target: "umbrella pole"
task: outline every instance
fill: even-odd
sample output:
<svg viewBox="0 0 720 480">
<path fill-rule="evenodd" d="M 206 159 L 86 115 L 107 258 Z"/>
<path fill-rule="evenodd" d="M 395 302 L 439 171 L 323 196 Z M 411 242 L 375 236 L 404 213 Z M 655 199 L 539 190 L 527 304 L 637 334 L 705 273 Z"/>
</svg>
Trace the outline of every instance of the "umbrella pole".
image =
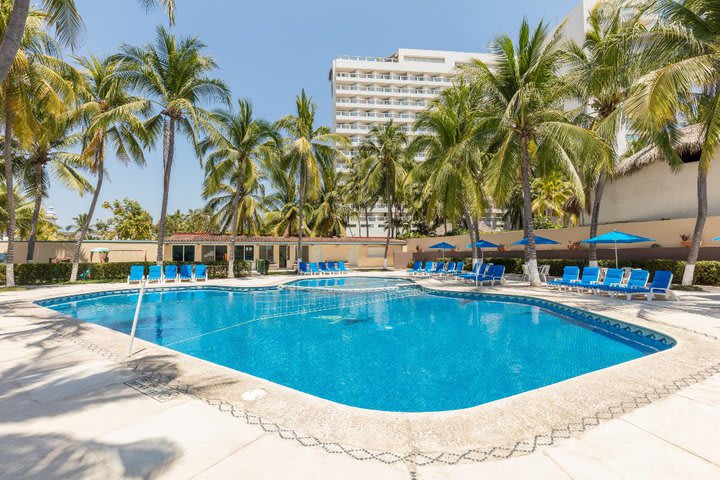
<svg viewBox="0 0 720 480">
<path fill-rule="evenodd" d="M 617 245 L 617 241 L 615 241 L 614 244 L 615 251 L 616 269 L 618 268 L 618 258 Z"/>
</svg>

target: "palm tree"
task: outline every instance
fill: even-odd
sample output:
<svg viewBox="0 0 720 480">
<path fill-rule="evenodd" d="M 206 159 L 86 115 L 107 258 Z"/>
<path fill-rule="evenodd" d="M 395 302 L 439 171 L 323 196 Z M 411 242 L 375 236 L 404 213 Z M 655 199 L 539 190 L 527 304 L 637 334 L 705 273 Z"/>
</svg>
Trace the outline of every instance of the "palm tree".
<svg viewBox="0 0 720 480">
<path fill-rule="evenodd" d="M 87 213 L 80 213 L 72 218 L 73 224 L 66 226 L 66 230 L 74 235 L 78 233 L 84 226 L 87 222 Z M 92 235 L 95 231 L 93 227 L 89 225 L 87 232 L 88 235 Z"/>
<path fill-rule="evenodd" d="M 338 148 L 350 146 L 347 138 L 341 135 L 331 133 L 330 129 L 325 126 L 315 127 L 316 104 L 308 97 L 303 89 L 296 99 L 296 113 L 288 115 L 278 121 L 277 126 L 287 132 L 286 156 L 290 169 L 298 178 L 297 206 L 299 227 L 298 226 L 297 261 L 302 260 L 302 241 L 304 226 L 304 201 L 306 197 L 310 200 L 317 200 L 322 180 L 320 174 L 321 162 L 332 162 L 333 168 L 336 160 L 345 158 Z"/>
<path fill-rule="evenodd" d="M 204 193 L 205 198 L 221 193 L 231 193 L 231 200 L 227 206 L 229 210 L 223 210 L 224 222 L 230 224 L 231 234 L 228 255 L 228 278 L 234 278 L 235 245 L 237 240 L 238 223 L 249 224 L 256 228 L 259 223 L 259 216 L 255 199 L 252 194 L 259 190 L 259 177 L 255 162 L 258 157 L 269 154 L 271 149 L 277 148 L 278 142 L 277 136 L 268 123 L 253 117 L 252 105 L 246 100 L 239 99 L 237 112 L 228 109 L 214 112 L 210 118 L 212 126 L 207 129 L 209 137 L 201 143 L 201 152 L 208 155 L 205 166 L 206 175 Z M 224 203 L 226 195 L 222 195 L 211 202 L 214 209 Z"/>
<path fill-rule="evenodd" d="M 362 161 L 353 161 L 349 166 L 348 170 L 343 177 L 343 180 L 339 188 L 344 203 L 351 206 L 357 219 L 358 236 L 362 236 L 362 231 L 361 214 L 364 213 L 366 229 L 366 236 L 369 236 L 368 209 L 375 203 L 367 187 L 367 173 L 363 169 Z"/>
<path fill-rule="evenodd" d="M 646 63 L 636 53 L 637 38 L 647 30 L 641 19 L 644 11 L 631 4 L 604 1 L 599 3 L 590 11 L 583 45 L 572 42 L 568 45 L 568 82 L 577 87 L 577 95 L 583 108 L 580 121 L 592 130 L 610 146 L 612 155 L 608 156 L 606 162 L 585 162 L 581 167 L 587 177 L 586 183 L 592 193 L 590 237 L 597 236 L 600 209 L 605 184 L 612 175 L 623 152 L 619 138 L 629 127 L 624 103 L 633 83 L 639 76 Z M 597 244 L 590 244 L 588 253 L 590 266 L 597 266 Z"/>
<path fill-rule="evenodd" d="M 2 82 L 7 74 L 21 45 L 21 41 L 30 10 L 30 0 L 14 0 L 10 14 L 10 0 L 2 0 L 3 8 L 8 11 L 9 17 L 8 26 L 0 46 L 0 82 Z M 83 30 L 82 19 L 77 11 L 73 0 L 42 0 L 42 9 L 47 12 L 49 21 L 55 28 L 57 36 L 61 42 L 74 48 L 77 44 Z M 174 0 L 139 0 L 140 4 L 148 10 L 159 5 L 167 10 L 170 24 L 174 26 L 174 18 L 175 4 Z"/>
<path fill-rule="evenodd" d="M 147 128 L 157 136 L 161 131 L 163 150 L 163 188 L 161 209 L 158 230 L 157 262 L 162 265 L 164 252 L 165 223 L 171 175 L 175 151 L 175 136 L 178 131 L 188 137 L 194 146 L 198 146 L 197 133 L 206 124 L 209 113 L 200 107 L 200 103 L 218 100 L 229 102 L 229 89 L 221 80 L 206 76 L 217 67 L 215 61 L 210 57 L 202 53 L 206 46 L 196 37 L 178 39 L 163 27 L 158 27 L 155 41 L 142 47 L 123 45 L 118 58 L 123 60 L 123 75 L 134 88 L 151 99 L 160 111 L 147 121 Z"/>
<path fill-rule="evenodd" d="M 78 154 L 64 151 L 68 148 L 80 142 L 80 134 L 70 134 L 70 129 L 74 127 L 75 120 L 66 114 L 60 115 L 50 115 L 42 104 L 36 105 L 31 130 L 31 146 L 28 151 L 28 161 L 24 166 L 29 170 L 26 175 L 33 190 L 34 202 L 32 221 L 28 238 L 27 262 L 32 263 L 34 256 L 34 250 L 43 199 L 47 194 L 50 178 L 60 182 L 65 187 L 82 195 L 93 190 L 88 180 L 83 175 L 83 170 L 87 170 L 87 165 Z"/>
<path fill-rule="evenodd" d="M 121 64 L 117 60 L 90 56 L 75 59 L 81 68 L 81 93 L 84 99 L 78 110 L 84 123 L 82 159 L 89 164 L 89 169 L 96 177 L 93 195 L 83 226 L 75 236 L 76 243 L 73 255 L 73 263 L 70 281 L 75 282 L 77 278 L 82 243 L 86 236 L 93 218 L 105 176 L 105 167 L 106 151 L 109 145 L 113 149 L 116 157 L 123 162 L 133 162 L 139 165 L 145 165 L 143 149 L 148 144 L 148 134 L 140 117 L 150 110 L 149 100 L 129 95 L 127 78 L 118 74 Z"/>
<path fill-rule="evenodd" d="M 262 208 L 265 212 L 263 230 L 274 236 L 284 236 L 297 235 L 299 228 L 299 211 L 297 201 L 298 186 L 293 175 L 286 170 L 282 156 L 276 154 L 263 158 L 262 167 L 270 181 L 273 192 L 262 200 Z M 304 234 L 310 234 L 309 230 L 305 228 Z"/>
<path fill-rule="evenodd" d="M 33 13 L 30 9 L 30 0 L 1 0 L 0 5 L 2 13 L 4 29 L 0 46 L 0 83 L 4 81 L 16 60 Z M 64 44 L 75 48 L 83 29 L 83 24 L 74 4 L 74 0 L 45 0 L 41 2 L 47 23 L 55 27 L 57 38 Z"/>
<path fill-rule="evenodd" d="M 533 31 L 527 21 L 523 20 L 516 45 L 507 35 L 499 35 L 492 44 L 493 67 L 480 60 L 475 60 L 465 70 L 466 77 L 482 92 L 479 106 L 488 126 L 486 133 L 491 136 L 497 148 L 489 165 L 489 183 L 495 185 L 494 196 L 498 204 L 503 204 L 518 182 L 522 185 L 523 203 L 522 218 L 527 241 L 526 256 L 531 286 L 540 286 L 540 278 L 538 274 L 531 191 L 533 167 L 545 171 L 562 170 L 567 177 L 572 179 L 578 196 L 583 196 L 581 183 L 573 164 L 573 159 L 608 156 L 605 145 L 591 132 L 570 123 L 563 109 L 562 103 L 570 93 L 569 87 L 558 74 L 563 56 L 561 45 L 562 27 L 549 36 L 547 24 L 541 22 Z"/>
<path fill-rule="evenodd" d="M 407 171 L 405 159 L 407 154 L 406 149 L 408 142 L 407 136 L 392 120 L 385 125 L 373 127 L 360 146 L 360 154 L 363 167 L 367 173 L 367 182 L 370 190 L 376 193 L 386 203 L 388 211 L 387 234 L 384 256 L 384 268 L 387 269 L 389 247 L 391 235 L 391 226 L 393 222 L 393 207 L 400 192 L 406 180 Z"/>
<path fill-rule="evenodd" d="M 476 94 L 469 85 L 460 82 L 444 92 L 427 111 L 420 113 L 414 129 L 426 132 L 415 138 L 409 149 L 411 154 L 424 152 L 426 157 L 424 162 L 416 166 L 410 173 L 409 182 L 421 177 L 422 194 L 428 201 L 427 216 L 432 219 L 441 208 L 443 218 L 449 218 L 455 224 L 457 219 L 463 217 L 468 227 L 473 248 L 473 259 L 477 259 L 477 216 L 485 208 L 484 195 L 482 188 L 482 164 L 486 146 L 481 141 L 481 133 L 483 129 L 483 121 L 474 108 Z"/>
<path fill-rule="evenodd" d="M 72 96 L 70 85 L 63 77 L 64 65 L 55 58 L 59 53 L 59 48 L 45 30 L 45 13 L 33 10 L 29 15 L 19 49 L 8 73 L 0 85 L 0 104 L 4 129 L 4 150 L 5 190 L 8 196 L 7 201 L 8 221 L 7 225 L 8 245 L 6 257 L 6 285 L 14 286 L 14 249 L 15 221 L 13 151 L 13 141 L 17 141 L 22 148 L 28 148 L 30 144 L 30 133 L 32 122 L 32 115 L 28 106 L 33 102 L 42 104 L 49 114 L 61 114 L 65 109 L 65 99 Z M 0 5 L 0 35 L 4 36 L 8 30 L 9 2 L 3 1 Z"/>
<path fill-rule="evenodd" d="M 315 236 L 336 237 L 344 237 L 346 232 L 347 221 L 353 210 L 345 203 L 342 190 L 338 187 L 341 175 L 331 162 L 323 162 L 321 170 L 322 182 L 321 192 L 318 203 L 311 212 L 309 222 L 312 226 L 312 231 Z"/>
<path fill-rule="evenodd" d="M 660 17 L 660 26 L 646 36 L 645 53 L 663 64 L 638 80 L 627 103 L 627 108 L 634 121 L 635 127 L 654 140 L 674 169 L 679 169 L 683 162 L 672 147 L 677 140 L 678 124 L 684 120 L 682 113 L 687 104 L 697 104 L 702 128 L 702 151 L 698 167 L 697 189 L 698 209 L 691 245 L 682 280 L 683 286 L 692 284 L 707 214 L 707 178 L 712 158 L 720 151 L 720 103 L 720 48 L 720 2 L 713 0 L 660 0 L 655 4 Z"/>
</svg>

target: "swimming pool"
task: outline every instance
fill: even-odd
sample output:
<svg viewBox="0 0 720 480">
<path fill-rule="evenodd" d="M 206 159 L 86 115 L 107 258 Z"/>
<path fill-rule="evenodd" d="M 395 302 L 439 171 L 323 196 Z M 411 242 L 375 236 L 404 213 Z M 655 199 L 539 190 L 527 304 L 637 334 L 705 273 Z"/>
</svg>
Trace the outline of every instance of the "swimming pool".
<svg viewBox="0 0 720 480">
<path fill-rule="evenodd" d="M 672 340 L 658 334 L 544 301 L 503 295 L 441 294 L 416 287 L 358 293 L 305 289 L 251 289 L 208 287 L 150 290 L 144 299 L 137 334 L 139 338 L 329 400 L 356 407 L 386 411 L 427 412 L 467 408 L 551 384 L 670 348 Z M 61 313 L 127 333 L 130 329 L 138 293 L 120 291 L 37 302 Z"/>
</svg>

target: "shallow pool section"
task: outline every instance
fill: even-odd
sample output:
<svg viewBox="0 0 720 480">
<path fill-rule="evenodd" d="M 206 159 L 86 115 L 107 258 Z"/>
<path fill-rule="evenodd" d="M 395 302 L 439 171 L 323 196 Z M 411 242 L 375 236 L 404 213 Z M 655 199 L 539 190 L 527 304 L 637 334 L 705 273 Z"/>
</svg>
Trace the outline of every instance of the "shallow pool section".
<svg viewBox="0 0 720 480">
<path fill-rule="evenodd" d="M 651 354 L 670 347 L 672 340 L 655 333 L 548 302 L 507 296 L 460 294 L 436 294 L 416 286 L 391 290 L 357 293 L 304 289 L 240 289 L 208 287 L 153 290 L 145 295 L 137 334 L 140 338 L 208 361 L 242 371 L 303 392 L 351 406 L 388 411 L 423 412 L 468 408 Z M 38 302 L 59 312 L 125 333 L 129 333 L 138 293 L 114 292 Z"/>
<path fill-rule="evenodd" d="M 351 291 L 357 291 L 381 289 L 390 289 L 406 287 L 416 285 L 413 281 L 408 279 L 375 277 L 351 277 L 335 276 L 333 277 L 311 277 L 294 281 L 286 284 L 285 288 L 308 288 L 346 290 Z"/>
</svg>

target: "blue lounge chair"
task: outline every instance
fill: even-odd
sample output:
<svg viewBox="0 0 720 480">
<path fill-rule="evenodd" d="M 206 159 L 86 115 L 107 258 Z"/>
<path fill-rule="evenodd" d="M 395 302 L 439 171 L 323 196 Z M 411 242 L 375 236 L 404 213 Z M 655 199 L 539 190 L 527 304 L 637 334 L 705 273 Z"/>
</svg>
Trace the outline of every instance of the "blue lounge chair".
<svg viewBox="0 0 720 480">
<path fill-rule="evenodd" d="M 148 283 L 155 282 L 160 283 L 162 280 L 162 266 L 158 265 L 153 265 L 149 267 L 149 269 L 147 280 Z"/>
<path fill-rule="evenodd" d="M 195 281 L 207 281 L 207 269 L 206 265 L 202 264 L 196 265 L 194 275 Z"/>
<path fill-rule="evenodd" d="M 177 280 L 177 266 L 175 265 L 167 265 L 164 267 L 164 271 L 163 282 L 176 282 Z"/>
<path fill-rule="evenodd" d="M 322 273 L 330 273 L 330 271 L 328 270 L 326 262 L 318 262 L 318 270 Z"/>
<path fill-rule="evenodd" d="M 339 274 L 340 272 L 339 268 L 338 267 L 337 262 L 328 262 L 328 268 L 334 273 Z"/>
<path fill-rule="evenodd" d="M 570 286 L 574 283 L 579 282 L 580 268 L 576 266 L 565 266 L 563 270 L 563 275 L 561 279 L 556 279 L 551 281 L 547 283 L 547 286 L 561 288 Z"/>
<path fill-rule="evenodd" d="M 323 273 L 322 272 L 321 269 L 320 271 L 316 262 L 310 262 L 309 265 L 309 270 L 311 274 L 315 274 L 319 275 Z"/>
<path fill-rule="evenodd" d="M 407 273 L 412 274 L 416 274 L 420 272 L 422 268 L 422 262 L 420 261 L 415 261 L 412 268 L 407 270 Z"/>
<path fill-rule="evenodd" d="M 440 274 L 445 275 L 450 275 L 454 273 L 456 268 L 456 262 L 452 261 L 447 264 L 445 270 Z"/>
<path fill-rule="evenodd" d="M 611 268 L 606 271 L 605 276 L 602 282 L 597 282 L 589 284 L 585 284 L 581 282 L 578 287 L 590 290 L 596 293 L 601 290 L 612 285 L 621 285 L 622 283 L 624 273 L 622 269 L 616 268 Z"/>
<path fill-rule="evenodd" d="M 472 279 L 473 281 L 477 278 L 482 277 L 486 272 L 488 267 L 492 265 L 491 263 L 476 263 L 473 268 L 472 272 L 466 273 L 462 273 L 457 275 L 459 279 L 468 280 Z"/>
<path fill-rule="evenodd" d="M 585 288 L 584 285 L 593 285 L 599 283 L 600 271 L 600 267 L 585 267 L 582 271 L 582 275 L 579 281 L 571 282 L 569 286 L 571 288 L 576 288 L 579 292 L 581 288 Z"/>
<path fill-rule="evenodd" d="M 453 270 L 454 270 L 455 263 L 453 262 L 448 262 L 443 265 L 440 269 L 433 272 L 434 275 L 441 276 L 447 275 L 450 269 L 451 265 Z"/>
<path fill-rule="evenodd" d="M 427 275 L 431 274 L 434 269 L 436 263 L 429 261 L 425 263 L 424 267 L 420 273 L 420 274 Z"/>
<path fill-rule="evenodd" d="M 128 278 L 128 284 L 136 282 L 142 282 L 144 279 L 144 266 L 140 265 L 132 265 L 130 271 Z"/>
<path fill-rule="evenodd" d="M 668 297 L 675 301 L 679 300 L 678 296 L 671 289 L 673 274 L 669 271 L 659 270 L 654 273 L 653 279 L 646 297 L 648 301 L 652 301 L 655 295 L 661 295 L 667 298 Z"/>
<path fill-rule="evenodd" d="M 488 269 L 488 273 L 483 277 L 478 279 L 478 284 L 483 284 L 488 281 L 492 287 L 496 283 L 501 284 L 503 280 L 505 271 L 505 265 L 494 265 Z"/>
<path fill-rule="evenodd" d="M 631 272 L 626 284 L 616 285 L 612 285 L 601 289 L 612 294 L 623 294 L 641 289 L 645 289 L 649 278 L 649 273 L 647 270 L 639 269 L 633 269 Z"/>
<path fill-rule="evenodd" d="M 645 294 L 648 301 L 652 301 L 655 295 L 661 295 L 665 297 L 668 297 L 674 300 L 678 300 L 677 295 L 670 289 L 672 282 L 673 276 L 672 272 L 664 270 L 659 270 L 654 273 L 652 282 L 649 287 L 635 288 L 630 288 L 625 292 L 628 300 L 630 300 L 633 295 L 641 294 Z"/>
<path fill-rule="evenodd" d="M 445 264 L 445 262 L 438 262 L 435 267 L 430 273 L 432 274 L 436 274 L 441 272 L 442 271 L 443 271 Z"/>
<path fill-rule="evenodd" d="M 302 261 L 298 263 L 298 273 L 301 275 L 309 275 L 310 273 L 307 263 Z"/>
<path fill-rule="evenodd" d="M 338 264 L 339 271 L 342 273 L 347 273 L 348 271 L 346 268 L 345 264 L 343 261 L 339 261 Z"/>
<path fill-rule="evenodd" d="M 192 265 L 184 264 L 180 266 L 179 280 L 180 282 L 185 281 L 192 281 L 193 279 L 192 269 Z"/>
<path fill-rule="evenodd" d="M 462 273 L 464 269 L 464 262 L 458 262 L 456 265 L 454 272 L 451 273 L 454 275 L 458 273 Z"/>
</svg>

